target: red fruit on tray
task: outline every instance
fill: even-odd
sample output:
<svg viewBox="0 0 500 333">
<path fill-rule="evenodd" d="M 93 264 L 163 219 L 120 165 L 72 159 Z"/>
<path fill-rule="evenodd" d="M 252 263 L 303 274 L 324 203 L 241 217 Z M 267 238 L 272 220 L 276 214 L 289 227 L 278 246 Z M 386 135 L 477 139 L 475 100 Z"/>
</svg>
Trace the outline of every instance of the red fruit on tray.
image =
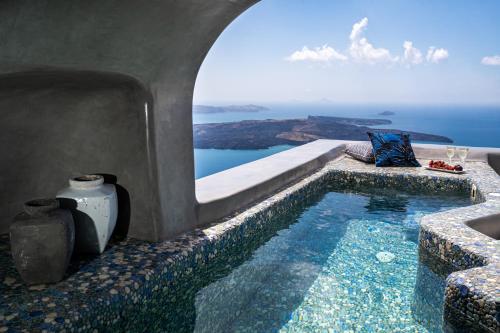
<svg viewBox="0 0 500 333">
<path fill-rule="evenodd" d="M 458 165 L 450 165 L 445 162 L 440 160 L 438 161 L 431 160 L 429 163 L 429 167 L 437 169 L 452 171 L 463 171 L 463 167 L 457 164 Z"/>
<path fill-rule="evenodd" d="M 440 160 L 438 161 L 431 160 L 430 162 L 429 160 L 429 167 L 432 168 L 450 171 L 463 171 L 463 167 L 460 165 L 450 165 L 445 162 Z"/>
</svg>

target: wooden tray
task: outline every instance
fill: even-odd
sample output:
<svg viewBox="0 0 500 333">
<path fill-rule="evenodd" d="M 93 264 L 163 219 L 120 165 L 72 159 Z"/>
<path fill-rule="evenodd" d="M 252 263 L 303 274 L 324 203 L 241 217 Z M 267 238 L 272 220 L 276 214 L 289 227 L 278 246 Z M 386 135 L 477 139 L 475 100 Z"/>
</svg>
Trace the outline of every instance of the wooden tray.
<svg viewBox="0 0 500 333">
<path fill-rule="evenodd" d="M 464 174 L 465 172 L 464 170 L 460 171 L 450 170 L 435 168 L 433 168 L 426 166 L 425 169 L 434 171 L 450 173 L 455 174 Z"/>
</svg>

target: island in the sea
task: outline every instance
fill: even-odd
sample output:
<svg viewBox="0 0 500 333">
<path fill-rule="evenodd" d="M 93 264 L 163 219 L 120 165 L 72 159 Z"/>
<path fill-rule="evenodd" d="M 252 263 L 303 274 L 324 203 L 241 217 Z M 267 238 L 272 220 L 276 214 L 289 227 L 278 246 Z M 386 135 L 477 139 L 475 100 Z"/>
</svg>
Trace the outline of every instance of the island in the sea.
<svg viewBox="0 0 500 333">
<path fill-rule="evenodd" d="M 368 140 L 367 131 L 377 131 L 398 133 L 402 130 L 392 129 L 374 129 L 367 126 L 378 126 L 391 124 L 391 120 L 381 119 L 370 119 L 315 116 L 310 116 L 306 119 L 266 120 L 247 120 L 236 122 L 200 124 L 193 125 L 194 135 L 194 148 L 210 149 L 263 149 L 279 145 L 301 145 L 319 139 L 360 140 Z M 403 132 L 410 134 L 412 140 L 448 143 L 453 143 L 451 139 L 444 136 L 408 131 Z"/>
<path fill-rule="evenodd" d="M 390 116 L 395 115 L 395 112 L 387 110 L 379 113 L 377 114 L 379 115 L 386 116 Z"/>
<path fill-rule="evenodd" d="M 205 114 L 210 113 L 217 113 L 240 112 L 258 112 L 270 110 L 263 106 L 250 104 L 248 105 L 240 105 L 218 106 L 196 105 L 193 106 L 193 113 L 203 113 Z"/>
</svg>

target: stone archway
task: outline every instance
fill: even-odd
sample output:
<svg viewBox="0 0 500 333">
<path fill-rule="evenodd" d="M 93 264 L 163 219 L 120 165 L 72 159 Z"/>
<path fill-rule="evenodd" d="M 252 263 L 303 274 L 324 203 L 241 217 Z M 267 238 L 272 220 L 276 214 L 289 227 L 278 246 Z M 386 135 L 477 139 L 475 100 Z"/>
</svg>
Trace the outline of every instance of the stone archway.
<svg viewBox="0 0 500 333">
<path fill-rule="evenodd" d="M 100 172 L 116 176 L 119 183 L 129 192 L 131 206 L 129 236 L 152 241 L 170 238 L 197 225 L 192 134 L 192 96 L 198 70 L 209 49 L 227 25 L 258 0 L 158 0 L 154 1 L 122 0 L 88 1 L 68 0 L 10 1 L 0 4 L 0 186 L 0 232 L 6 232 L 13 215 L 19 211 L 23 202 L 32 197 L 53 196 L 56 190 L 64 186 L 67 178 L 76 173 Z M 77 131 L 68 130 L 67 126 L 76 126 Z"/>
</svg>

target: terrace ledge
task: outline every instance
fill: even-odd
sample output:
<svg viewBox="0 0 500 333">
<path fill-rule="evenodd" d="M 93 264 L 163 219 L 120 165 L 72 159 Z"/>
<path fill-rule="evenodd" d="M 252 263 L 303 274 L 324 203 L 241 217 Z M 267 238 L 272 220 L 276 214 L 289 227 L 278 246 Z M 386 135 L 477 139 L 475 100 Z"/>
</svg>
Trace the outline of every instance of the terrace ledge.
<svg viewBox="0 0 500 333">
<path fill-rule="evenodd" d="M 333 140 L 318 140 L 308 144 L 285 151 L 196 180 L 196 195 L 198 203 L 198 221 L 202 225 L 227 216 L 248 206 L 324 166 L 327 162 L 339 156 L 343 153 L 347 141 Z"/>
<path fill-rule="evenodd" d="M 322 139 L 248 163 L 196 180 L 197 216 L 199 225 L 203 225 L 231 215 L 291 184 L 324 166 L 327 162 L 342 156 L 347 144 L 354 143 L 359 143 L 363 141 L 331 140 Z M 500 148 L 471 147 L 468 160 L 487 162 L 500 174 Z M 433 144 L 414 144 L 415 155 L 420 159 L 442 159 L 445 155 L 446 146 Z"/>
</svg>

